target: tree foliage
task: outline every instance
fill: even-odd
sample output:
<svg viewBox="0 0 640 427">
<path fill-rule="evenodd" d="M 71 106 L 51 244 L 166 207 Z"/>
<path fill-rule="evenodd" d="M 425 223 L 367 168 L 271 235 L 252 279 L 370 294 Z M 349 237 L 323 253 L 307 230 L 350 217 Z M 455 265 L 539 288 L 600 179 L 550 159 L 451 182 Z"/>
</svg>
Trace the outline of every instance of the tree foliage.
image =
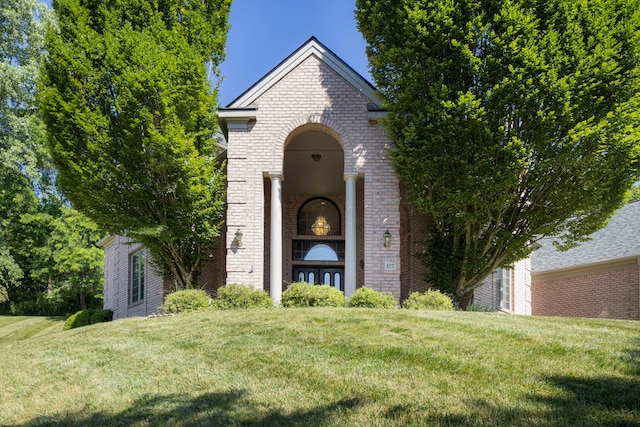
<svg viewBox="0 0 640 427">
<path fill-rule="evenodd" d="M 54 192 L 51 183 L 52 169 L 44 142 L 45 136 L 43 124 L 38 115 L 35 100 L 36 79 L 44 50 L 44 22 L 49 19 L 45 5 L 34 0 L 0 0 L 0 302 L 9 300 L 11 289 L 22 284 L 29 272 L 28 261 L 28 248 L 16 237 L 25 229 L 19 221 L 23 213 L 34 213 L 45 207 Z"/>
<path fill-rule="evenodd" d="M 22 212 L 36 207 L 36 201 L 31 192 L 31 183 L 35 181 L 35 171 L 40 161 L 38 157 L 42 133 L 40 123 L 35 113 L 35 79 L 40 62 L 44 40 L 42 22 L 46 7 L 35 0 L 18 0 L 12 1 L 0 0 L 0 254 L 0 302 L 6 301 L 9 297 L 8 288 L 20 285 L 24 277 L 24 273 L 17 260 L 10 244 L 11 231 Z"/>
<path fill-rule="evenodd" d="M 43 213 L 22 216 L 21 222 L 35 230 L 48 230 L 40 246 L 31 246 L 34 261 L 30 277 L 40 283 L 47 283 L 47 298 L 52 306 L 68 307 L 73 300 L 81 310 L 101 305 L 103 297 L 103 250 L 94 245 L 105 234 L 95 223 L 72 208 L 63 207 L 54 215 Z"/>
<path fill-rule="evenodd" d="M 627 201 L 630 202 L 636 201 L 640 201 L 640 183 L 636 183 L 629 191 L 627 194 Z"/>
<path fill-rule="evenodd" d="M 65 205 L 54 184 L 55 171 L 46 146 L 46 132 L 36 104 L 36 82 L 39 68 L 45 54 L 45 23 L 54 25 L 55 21 L 45 5 L 35 0 L 0 1 L 0 302 L 10 300 L 11 312 L 18 314 L 63 314 L 76 311 L 81 308 L 101 306 L 102 296 L 102 251 L 93 245 L 102 235 L 96 224 Z"/>
<path fill-rule="evenodd" d="M 214 237 L 218 235 L 222 219 L 224 198 L 223 167 L 216 159 L 217 150 L 215 110 L 216 96 L 207 78 L 206 61 L 215 71 L 224 54 L 230 0 L 185 1 L 181 0 L 55 0 L 54 7 L 58 16 L 58 29 L 50 28 L 47 34 L 49 57 L 43 69 L 39 98 L 50 137 L 50 149 L 59 172 L 58 185 L 74 206 L 112 233 L 125 234 L 144 245 L 150 250 L 156 265 L 165 277 L 173 278 L 178 289 L 191 287 L 201 260 L 208 255 Z"/>
<path fill-rule="evenodd" d="M 460 299 L 471 292 L 495 267 L 506 266 L 530 253 L 532 243 L 544 236 L 561 236 L 562 247 L 572 246 L 605 224 L 610 215 L 623 203 L 625 192 L 636 179 L 639 170 L 640 76 L 640 2 L 636 0 L 545 1 L 493 0 L 485 1 L 357 0 L 358 25 L 368 44 L 367 51 L 373 76 L 389 110 L 387 128 L 394 143 L 393 156 L 398 176 L 408 187 L 415 205 L 433 219 L 433 232 L 426 258 L 434 285 Z"/>
</svg>

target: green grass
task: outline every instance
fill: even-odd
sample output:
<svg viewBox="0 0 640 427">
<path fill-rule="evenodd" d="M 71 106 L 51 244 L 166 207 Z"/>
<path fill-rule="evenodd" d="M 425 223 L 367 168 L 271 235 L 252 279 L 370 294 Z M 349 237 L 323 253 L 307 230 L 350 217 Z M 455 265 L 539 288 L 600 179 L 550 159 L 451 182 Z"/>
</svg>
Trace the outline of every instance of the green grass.
<svg viewBox="0 0 640 427">
<path fill-rule="evenodd" d="M 24 340 L 29 338 L 41 336 L 61 331 L 64 323 L 64 317 L 44 317 L 22 316 L 0 316 L 0 347 L 5 343 L 15 341 Z"/>
<path fill-rule="evenodd" d="M 398 426 L 402 425 L 525 426 L 640 426 L 640 322 L 585 319 L 537 318 L 480 313 L 361 309 L 274 309 L 197 313 L 160 318 L 138 318 L 33 336 L 22 340 L 8 339 L 4 331 L 13 318 L 0 318 L 0 425 L 21 426 L 62 425 L 66 426 L 323 425 Z"/>
</svg>

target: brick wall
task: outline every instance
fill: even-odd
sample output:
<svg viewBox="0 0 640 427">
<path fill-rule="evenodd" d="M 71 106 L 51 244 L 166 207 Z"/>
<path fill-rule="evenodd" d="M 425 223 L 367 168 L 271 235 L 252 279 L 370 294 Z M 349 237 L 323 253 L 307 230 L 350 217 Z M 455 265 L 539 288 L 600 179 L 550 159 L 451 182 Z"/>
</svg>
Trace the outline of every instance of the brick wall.
<svg viewBox="0 0 640 427">
<path fill-rule="evenodd" d="M 486 307 L 492 311 L 496 311 L 500 309 L 499 293 L 494 279 L 494 275 L 493 273 L 484 279 L 483 284 L 474 290 L 473 297 L 473 303 L 479 306 Z"/>
<path fill-rule="evenodd" d="M 422 213 L 408 201 L 410 197 L 403 185 L 400 187 L 401 201 L 401 227 L 400 231 L 402 266 L 401 283 L 402 281 L 401 297 L 401 301 L 407 298 L 411 292 L 424 292 L 429 289 L 430 285 L 426 279 L 427 269 L 417 255 L 424 252 L 430 227 L 430 221 L 428 216 Z"/>
<path fill-rule="evenodd" d="M 473 297 L 473 303 L 489 308 L 494 311 L 500 311 L 515 314 L 528 315 L 532 314 L 531 262 L 530 258 L 526 258 L 515 263 L 510 271 L 511 284 L 510 293 L 510 309 L 507 310 L 500 307 L 500 298 L 498 286 L 494 273 L 486 277 L 482 285 L 474 290 Z"/>
<path fill-rule="evenodd" d="M 133 304 L 129 304 L 130 255 L 143 248 L 138 244 L 131 244 L 130 240 L 122 236 L 115 236 L 105 247 L 104 292 L 104 308 L 113 310 L 115 319 L 137 316 L 145 316 L 157 312 L 158 307 L 163 303 L 164 297 L 169 288 L 169 283 L 163 280 L 151 265 L 151 258 L 147 252 L 146 256 L 144 276 L 144 296 L 142 300 Z"/>
<path fill-rule="evenodd" d="M 534 315 L 587 317 L 640 320 L 640 271 L 637 260 L 631 260 L 626 263 L 609 267 L 603 266 L 595 270 L 575 269 L 553 275 L 549 274 L 533 273 L 532 295 L 533 299 L 532 309 Z"/>
<path fill-rule="evenodd" d="M 257 120 L 249 123 L 247 129 L 228 129 L 228 176 L 227 281 L 247 284 L 268 289 L 269 247 L 270 181 L 264 177 L 270 172 L 283 172 L 284 151 L 288 142 L 306 131 L 319 131 L 327 133 L 341 145 L 344 151 L 344 170 L 337 173 L 358 172 L 356 213 L 357 217 L 358 264 L 361 259 L 364 263 L 364 269 L 357 267 L 357 284 L 391 292 L 400 298 L 400 284 L 399 229 L 400 225 L 398 183 L 387 153 L 389 141 L 381 125 L 369 124 L 367 107 L 369 100 L 332 69 L 312 54 L 256 100 Z M 283 195 L 283 280 L 291 276 L 290 254 L 291 216 L 297 211 L 295 206 L 305 195 Z M 234 247 L 233 234 L 240 227 L 244 232 L 242 248 Z M 387 228 L 394 237 L 390 248 L 384 248 L 383 235 Z M 384 261 L 394 261 L 397 267 L 395 271 L 384 270 Z M 334 200 L 343 207 L 344 201 Z"/>
<path fill-rule="evenodd" d="M 140 244 L 132 244 L 128 238 L 121 236 L 114 236 L 104 247 L 105 255 L 104 284 L 104 309 L 111 309 L 114 313 L 114 319 L 138 316 L 146 316 L 158 312 L 158 308 L 163 304 L 165 295 L 173 290 L 171 282 L 162 278 L 154 268 L 152 264 L 153 260 L 147 250 L 146 255 L 144 277 L 144 295 L 142 300 L 129 305 L 130 261 L 131 255 L 142 249 Z M 219 242 L 214 242 L 211 258 L 203 263 L 199 280 L 204 285 L 204 289 L 210 294 L 214 293 L 217 288 L 224 284 L 224 256 L 225 250 L 221 237 Z"/>
<path fill-rule="evenodd" d="M 226 284 L 225 261 L 226 250 L 224 243 L 226 238 L 223 234 L 214 241 L 208 259 L 204 260 L 200 268 L 200 273 L 196 280 L 209 295 L 215 295 L 218 288 Z"/>
<path fill-rule="evenodd" d="M 526 258 L 515 263 L 513 267 L 512 309 L 512 314 L 532 315 L 532 294 L 531 271 L 531 258 Z"/>
</svg>

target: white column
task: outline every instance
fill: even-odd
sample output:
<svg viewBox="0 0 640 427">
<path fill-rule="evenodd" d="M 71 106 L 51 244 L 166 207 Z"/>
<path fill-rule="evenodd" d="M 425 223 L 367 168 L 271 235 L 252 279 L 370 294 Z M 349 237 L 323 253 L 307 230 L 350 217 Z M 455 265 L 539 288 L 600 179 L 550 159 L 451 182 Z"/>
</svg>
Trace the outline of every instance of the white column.
<svg viewBox="0 0 640 427">
<path fill-rule="evenodd" d="M 269 176 L 271 180 L 271 225 L 270 248 L 270 294 L 275 304 L 280 304 L 282 292 L 282 253 L 283 249 L 282 234 L 282 196 L 281 185 L 283 177 L 281 173 L 271 173 Z"/>
<path fill-rule="evenodd" d="M 356 290 L 356 200 L 356 185 L 357 173 L 348 173 L 343 176 L 346 182 L 346 202 L 345 235 L 345 273 L 344 282 L 345 296 L 350 297 Z"/>
</svg>

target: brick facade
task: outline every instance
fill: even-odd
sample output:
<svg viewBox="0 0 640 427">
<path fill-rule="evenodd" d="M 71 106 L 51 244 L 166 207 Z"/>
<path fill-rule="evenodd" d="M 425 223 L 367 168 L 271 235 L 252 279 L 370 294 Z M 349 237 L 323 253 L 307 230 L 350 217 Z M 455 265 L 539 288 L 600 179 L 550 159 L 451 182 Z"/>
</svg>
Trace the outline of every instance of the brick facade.
<svg viewBox="0 0 640 427">
<path fill-rule="evenodd" d="M 163 280 L 153 269 L 147 251 L 144 273 L 144 296 L 141 301 L 130 304 L 130 276 L 131 272 L 130 259 L 131 255 L 143 249 L 139 244 L 131 244 L 130 240 L 122 236 L 114 236 L 104 246 L 105 253 L 104 286 L 104 308 L 112 310 L 114 319 L 136 316 L 145 316 L 157 311 L 158 307 L 163 303 L 164 296 L 169 290 L 169 283 Z"/>
<path fill-rule="evenodd" d="M 104 255 L 104 299 L 103 308 L 113 310 L 115 319 L 137 316 L 147 316 L 158 312 L 158 307 L 163 304 L 165 295 L 173 290 L 171 282 L 163 279 L 153 267 L 153 260 L 147 250 L 145 254 L 144 285 L 144 295 L 141 301 L 130 304 L 130 295 L 131 255 L 143 249 L 140 244 L 132 244 L 128 238 L 121 236 L 111 236 L 103 240 Z M 209 294 L 214 294 L 217 288 L 224 285 L 224 248 L 221 244 L 223 240 L 219 237 L 219 242 L 213 242 L 210 259 L 203 263 L 198 280 Z"/>
<path fill-rule="evenodd" d="M 555 247 L 553 243 L 557 238 L 552 237 L 541 240 L 539 249 L 532 254 L 533 272 L 532 271 L 533 314 L 538 315 L 593 317 L 640 320 L 640 201 L 634 201 L 622 206 L 609 220 L 606 226 L 588 236 L 588 240 L 564 252 Z"/>
<path fill-rule="evenodd" d="M 324 240 L 346 241 L 345 222 L 347 211 L 346 176 L 355 177 L 355 285 L 391 292 L 399 303 L 414 291 L 426 291 L 429 286 L 425 280 L 426 269 L 416 254 L 423 250 L 429 229 L 429 218 L 411 205 L 393 170 L 389 153 L 390 141 L 376 114 L 380 114 L 373 88 L 345 64 L 312 39 L 219 114 L 227 140 L 227 208 L 225 229 L 218 242 L 213 242 L 210 259 L 204 263 L 199 281 L 211 295 L 223 284 L 236 283 L 271 291 L 271 229 L 272 175 L 282 176 L 282 288 L 293 280 L 293 268 L 301 263 L 292 259 L 293 240 L 321 240 L 315 236 L 299 236 L 297 229 L 298 212 L 304 203 L 316 197 L 326 198 L 338 208 L 343 223 L 339 235 L 323 236 Z M 105 240 L 105 308 L 113 309 L 115 318 L 152 314 L 157 311 L 170 287 L 147 263 L 145 274 L 145 296 L 142 302 L 129 305 L 129 255 L 139 247 L 129 244 L 126 238 L 116 236 Z M 328 148 L 322 161 L 325 173 L 314 177 L 335 183 L 330 191 L 318 193 L 325 183 L 306 183 L 307 169 L 296 186 L 288 184 L 288 175 L 293 152 L 306 144 Z M 527 262 L 514 270 L 513 312 L 530 314 L 529 269 Z M 389 246 L 385 246 L 384 234 L 388 231 L 391 237 Z M 235 238 L 238 229 L 242 234 L 241 243 Z"/>
<path fill-rule="evenodd" d="M 473 303 L 491 310 L 514 314 L 527 315 L 532 315 L 532 304 L 531 263 L 529 257 L 513 264 L 512 268 L 507 271 L 510 277 L 509 304 L 510 309 L 502 308 L 500 304 L 500 291 L 495 272 L 488 276 L 485 280 L 483 285 L 474 290 L 473 299 Z"/>
<path fill-rule="evenodd" d="M 269 289 L 270 190 L 269 173 L 283 173 L 285 151 L 288 143 L 307 132 L 324 132 L 340 144 L 344 154 L 343 170 L 336 173 L 358 173 L 356 200 L 357 252 L 358 265 L 356 272 L 358 286 L 364 284 L 375 289 L 392 292 L 396 298 L 400 299 L 400 229 L 398 181 L 389 161 L 388 149 L 389 141 L 382 127 L 368 120 L 368 105 L 372 102 L 350 84 L 338 73 L 314 55 L 310 55 L 302 62 L 253 102 L 257 109 L 257 118 L 244 128 L 229 128 L 228 133 L 228 177 L 227 282 L 245 283 L 259 288 Z M 292 280 L 291 241 L 294 236 L 295 216 L 300 206 L 310 196 L 303 194 L 286 194 L 282 195 L 283 211 L 283 267 L 282 275 L 284 282 Z M 338 205 L 344 218 L 344 194 L 325 195 Z M 241 248 L 234 247 L 233 234 L 237 228 L 243 230 L 243 244 Z M 383 246 L 383 234 L 387 229 L 393 235 L 389 249 Z M 385 261 L 395 262 L 396 269 L 392 271 L 384 270 Z"/>
<path fill-rule="evenodd" d="M 532 277 L 533 314 L 548 316 L 571 316 L 636 320 L 640 320 L 640 258 L 633 258 L 622 261 L 619 260 L 587 267 L 568 269 L 561 271 L 543 273 L 534 273 Z"/>
<path fill-rule="evenodd" d="M 404 187 L 401 187 L 401 203 L 400 207 L 401 215 L 401 228 L 400 232 L 402 265 L 401 263 L 401 301 L 407 298 L 411 292 L 425 292 L 430 287 L 426 280 L 427 270 L 419 256 L 424 251 L 425 243 L 428 239 L 429 230 L 431 225 L 428 217 L 409 202 L 409 196 Z"/>
</svg>

